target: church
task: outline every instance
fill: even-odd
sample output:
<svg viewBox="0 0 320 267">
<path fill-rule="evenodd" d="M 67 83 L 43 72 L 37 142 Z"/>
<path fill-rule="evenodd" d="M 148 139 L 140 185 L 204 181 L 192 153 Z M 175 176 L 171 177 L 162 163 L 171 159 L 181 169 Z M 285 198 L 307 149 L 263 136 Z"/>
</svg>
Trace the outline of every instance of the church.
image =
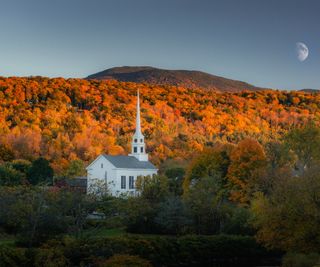
<svg viewBox="0 0 320 267">
<path fill-rule="evenodd" d="M 107 188 L 108 192 L 109 193 L 114 196 L 118 196 L 122 194 L 136 195 L 135 183 L 138 176 L 145 176 L 157 174 L 158 169 L 148 160 L 148 155 L 146 151 L 145 139 L 141 131 L 140 112 L 140 107 L 139 90 L 137 94 L 136 127 L 135 132 L 132 138 L 131 152 L 128 156 L 122 155 L 117 155 L 117 156 L 102 154 L 99 156 L 86 168 L 87 172 L 87 192 L 90 193 L 94 192 L 102 187 Z"/>
</svg>

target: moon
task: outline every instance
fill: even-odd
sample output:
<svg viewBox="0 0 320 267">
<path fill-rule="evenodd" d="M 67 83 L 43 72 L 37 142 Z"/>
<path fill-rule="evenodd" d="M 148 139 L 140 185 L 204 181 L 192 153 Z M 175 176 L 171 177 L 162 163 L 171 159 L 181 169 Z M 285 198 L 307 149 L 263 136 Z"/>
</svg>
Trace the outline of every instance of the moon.
<svg viewBox="0 0 320 267">
<path fill-rule="evenodd" d="M 296 45 L 296 51 L 297 57 L 300 62 L 302 62 L 306 60 L 309 54 L 309 50 L 307 46 L 305 46 L 307 45 L 301 42 L 297 42 Z"/>
</svg>

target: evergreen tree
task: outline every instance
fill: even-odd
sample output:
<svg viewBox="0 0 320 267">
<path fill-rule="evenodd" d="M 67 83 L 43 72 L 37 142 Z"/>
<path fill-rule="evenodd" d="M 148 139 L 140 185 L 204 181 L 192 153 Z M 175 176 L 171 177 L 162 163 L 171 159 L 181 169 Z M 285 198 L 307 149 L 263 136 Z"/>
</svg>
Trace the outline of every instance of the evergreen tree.
<svg viewBox="0 0 320 267">
<path fill-rule="evenodd" d="M 39 158 L 32 162 L 32 165 L 28 173 L 27 178 L 30 183 L 34 185 L 41 183 L 47 183 L 52 184 L 53 174 L 53 170 L 50 165 L 48 160 L 45 160 L 47 159 L 39 157 L 41 158 Z"/>
</svg>

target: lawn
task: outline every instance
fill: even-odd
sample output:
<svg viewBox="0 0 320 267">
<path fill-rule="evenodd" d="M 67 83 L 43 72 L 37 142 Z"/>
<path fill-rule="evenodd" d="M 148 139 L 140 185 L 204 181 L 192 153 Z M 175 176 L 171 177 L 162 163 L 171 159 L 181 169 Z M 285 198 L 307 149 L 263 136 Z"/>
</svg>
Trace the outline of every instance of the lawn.
<svg viewBox="0 0 320 267">
<path fill-rule="evenodd" d="M 8 235 L 0 234 L 0 245 L 6 245 L 13 246 L 15 242 L 15 237 L 11 235 Z"/>
<path fill-rule="evenodd" d="M 99 228 L 92 228 L 88 229 L 83 232 L 83 236 L 89 237 L 91 238 L 95 238 L 99 239 L 100 238 L 110 237 L 119 236 L 126 234 L 126 232 L 124 228 L 106 228 L 103 227 Z"/>
</svg>

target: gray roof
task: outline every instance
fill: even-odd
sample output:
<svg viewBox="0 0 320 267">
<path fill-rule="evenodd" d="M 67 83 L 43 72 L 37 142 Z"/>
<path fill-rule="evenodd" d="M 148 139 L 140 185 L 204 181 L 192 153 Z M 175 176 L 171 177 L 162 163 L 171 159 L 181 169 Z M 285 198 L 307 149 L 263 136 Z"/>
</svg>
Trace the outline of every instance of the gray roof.
<svg viewBox="0 0 320 267">
<path fill-rule="evenodd" d="M 66 179 L 67 186 L 68 185 L 72 187 L 82 187 L 86 188 L 87 186 L 87 177 L 76 177 L 74 178 L 70 178 Z"/>
<path fill-rule="evenodd" d="M 157 169 L 151 162 L 147 161 L 140 161 L 136 158 L 133 156 L 129 156 L 119 155 L 115 156 L 107 155 L 104 154 L 103 156 L 117 168 L 121 168 L 138 169 Z"/>
</svg>

